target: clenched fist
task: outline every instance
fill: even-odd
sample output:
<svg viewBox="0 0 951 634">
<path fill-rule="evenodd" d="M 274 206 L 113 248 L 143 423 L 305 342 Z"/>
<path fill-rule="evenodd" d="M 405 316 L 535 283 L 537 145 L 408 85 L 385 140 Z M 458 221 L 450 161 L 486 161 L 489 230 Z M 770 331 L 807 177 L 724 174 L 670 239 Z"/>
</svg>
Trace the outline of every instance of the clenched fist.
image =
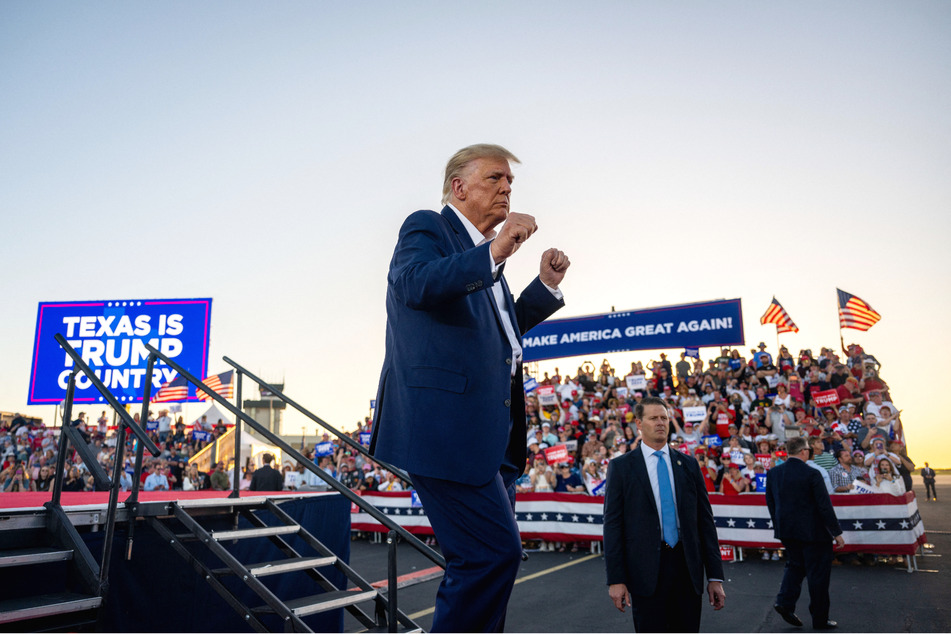
<svg viewBox="0 0 951 634">
<path fill-rule="evenodd" d="M 554 248 L 550 248 L 543 253 L 541 259 L 539 276 L 541 281 L 548 286 L 552 288 L 557 288 L 563 279 L 567 269 L 570 265 L 570 261 L 567 255 L 563 252 Z"/>
</svg>

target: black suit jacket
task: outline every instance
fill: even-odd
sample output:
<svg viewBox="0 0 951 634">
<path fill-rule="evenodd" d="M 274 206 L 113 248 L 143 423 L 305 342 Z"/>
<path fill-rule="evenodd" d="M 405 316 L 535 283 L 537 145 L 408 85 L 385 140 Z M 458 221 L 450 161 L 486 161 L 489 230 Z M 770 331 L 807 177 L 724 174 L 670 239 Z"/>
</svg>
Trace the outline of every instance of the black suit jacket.
<svg viewBox="0 0 951 634">
<path fill-rule="evenodd" d="M 609 462 L 604 509 L 604 548 L 608 584 L 624 583 L 632 595 L 647 596 L 654 594 L 658 577 L 662 539 L 662 531 L 642 449 L 638 448 Z M 723 579 L 722 563 L 714 520 L 706 489 L 697 461 L 672 450 L 671 456 L 681 540 L 695 593 L 702 594 L 704 570 L 708 578 Z"/>
<path fill-rule="evenodd" d="M 280 472 L 267 465 L 265 465 L 256 470 L 252 476 L 251 482 L 249 486 L 249 490 L 254 491 L 281 491 L 283 488 L 283 477 Z"/>
<path fill-rule="evenodd" d="M 821 474 L 814 468 L 796 458 L 791 458 L 786 462 L 768 471 L 766 490 L 766 499 L 776 538 L 783 540 L 789 539 L 811 542 L 829 542 L 842 533 Z"/>
</svg>

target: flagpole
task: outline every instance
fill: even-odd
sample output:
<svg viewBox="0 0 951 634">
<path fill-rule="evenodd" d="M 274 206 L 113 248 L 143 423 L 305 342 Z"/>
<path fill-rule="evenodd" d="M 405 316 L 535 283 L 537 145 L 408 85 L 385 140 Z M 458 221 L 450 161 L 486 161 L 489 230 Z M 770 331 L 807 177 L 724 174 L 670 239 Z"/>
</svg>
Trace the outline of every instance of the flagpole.
<svg viewBox="0 0 951 634">
<path fill-rule="evenodd" d="M 844 345 L 844 337 L 842 331 L 841 319 L 840 315 L 839 296 L 839 290 L 840 289 L 836 288 L 836 312 L 837 316 L 838 326 L 840 337 L 840 344 L 843 354 L 847 356 L 847 352 Z"/>
</svg>

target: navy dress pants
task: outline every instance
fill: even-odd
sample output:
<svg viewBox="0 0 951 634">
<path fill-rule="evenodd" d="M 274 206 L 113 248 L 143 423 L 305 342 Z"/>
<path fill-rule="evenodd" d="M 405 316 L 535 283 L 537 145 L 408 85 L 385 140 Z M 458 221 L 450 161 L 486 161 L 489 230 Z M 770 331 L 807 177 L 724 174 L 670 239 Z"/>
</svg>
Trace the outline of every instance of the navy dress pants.
<svg viewBox="0 0 951 634">
<path fill-rule="evenodd" d="M 786 563 L 780 590 L 775 603 L 793 612 L 800 595 L 803 578 L 807 580 L 810 597 L 809 609 L 813 622 L 813 626 L 824 626 L 829 619 L 830 603 L 829 589 L 833 556 L 833 548 L 831 540 L 827 542 L 809 542 L 783 538 L 782 542 L 785 549 Z"/>
<path fill-rule="evenodd" d="M 437 593 L 432 632 L 503 632 L 507 605 L 521 562 L 521 540 L 506 482 L 500 474 L 484 485 L 476 486 L 440 479 L 410 474 L 447 563 L 445 573 Z"/>
</svg>

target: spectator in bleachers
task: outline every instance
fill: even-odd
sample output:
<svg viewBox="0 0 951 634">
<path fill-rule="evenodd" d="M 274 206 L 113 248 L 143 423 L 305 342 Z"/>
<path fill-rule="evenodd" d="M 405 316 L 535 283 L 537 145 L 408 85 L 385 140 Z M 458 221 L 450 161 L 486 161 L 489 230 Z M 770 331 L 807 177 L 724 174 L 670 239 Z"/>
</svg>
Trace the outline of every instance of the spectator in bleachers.
<svg viewBox="0 0 951 634">
<path fill-rule="evenodd" d="M 531 487 L 534 492 L 553 492 L 555 484 L 555 476 L 553 471 L 546 462 L 544 453 L 540 453 L 535 456 L 534 466 L 529 472 L 529 476 Z"/>
<path fill-rule="evenodd" d="M 146 479 L 144 485 L 144 490 L 149 492 L 154 491 L 166 491 L 170 490 L 169 483 L 164 468 L 160 462 L 154 462 L 151 469 L 151 473 Z"/>
<path fill-rule="evenodd" d="M 852 464 L 852 456 L 850 451 L 846 449 L 840 449 L 836 455 L 838 462 L 833 468 L 829 470 L 829 477 L 835 493 L 848 493 L 852 489 L 854 480 L 860 479 L 860 472 L 859 468 Z"/>
<path fill-rule="evenodd" d="M 892 472 L 897 473 L 897 467 L 901 460 L 896 454 L 888 452 L 885 439 L 881 437 L 876 437 L 871 443 L 871 451 L 865 454 L 864 466 L 869 469 L 870 478 L 875 479 L 880 463 L 881 459 L 888 459 L 892 464 Z"/>
<path fill-rule="evenodd" d="M 899 462 L 896 466 L 896 470 L 901 478 L 906 491 L 912 491 L 912 474 L 915 469 L 915 463 L 908 457 L 905 444 L 899 440 L 892 440 L 888 445 L 889 452 L 899 458 Z"/>
<path fill-rule="evenodd" d="M 901 495 L 905 493 L 905 486 L 895 469 L 894 465 L 890 459 L 886 457 L 877 460 L 873 483 L 874 488 L 879 492 L 894 495 Z"/>
<path fill-rule="evenodd" d="M 742 493 L 750 492 L 750 481 L 741 474 L 741 464 L 731 461 L 727 463 L 727 471 L 721 482 L 720 492 L 726 495 L 738 495 Z"/>
</svg>

